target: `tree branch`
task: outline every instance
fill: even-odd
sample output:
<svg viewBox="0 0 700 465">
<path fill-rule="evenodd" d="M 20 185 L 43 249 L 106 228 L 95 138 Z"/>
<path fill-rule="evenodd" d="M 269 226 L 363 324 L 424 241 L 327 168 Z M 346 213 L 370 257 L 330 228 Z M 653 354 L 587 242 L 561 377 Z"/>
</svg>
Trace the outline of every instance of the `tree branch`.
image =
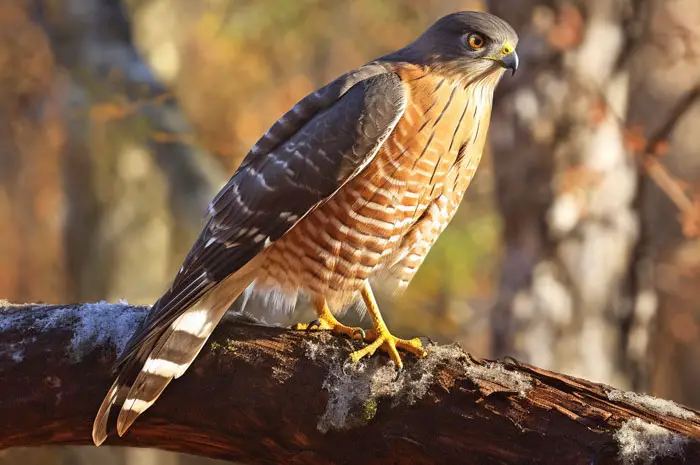
<svg viewBox="0 0 700 465">
<path fill-rule="evenodd" d="M 700 419 L 695 412 L 668 401 L 630 393 L 523 364 L 473 359 L 456 346 L 432 346 L 426 359 L 409 361 L 398 377 L 387 358 L 379 355 L 357 365 L 347 364 L 347 355 L 356 343 L 324 334 L 301 334 L 290 330 L 247 323 L 227 321 L 222 323 L 186 375 L 172 383 L 155 405 L 140 418 L 123 438 L 110 437 L 108 444 L 151 447 L 250 463 L 451 463 L 612 463 L 619 457 L 632 464 L 634 459 L 661 458 L 662 463 L 700 463 Z M 92 304 L 68 306 L 0 304 L 0 448 L 57 444 L 91 444 L 90 433 L 93 417 L 111 381 L 110 365 L 147 309 L 119 304 Z"/>
<path fill-rule="evenodd" d="M 645 154 L 651 155 L 655 153 L 659 144 L 667 140 L 671 135 L 681 119 L 693 106 L 700 97 L 700 82 L 692 88 L 681 98 L 677 102 L 664 122 L 648 140 L 643 152 Z"/>
</svg>

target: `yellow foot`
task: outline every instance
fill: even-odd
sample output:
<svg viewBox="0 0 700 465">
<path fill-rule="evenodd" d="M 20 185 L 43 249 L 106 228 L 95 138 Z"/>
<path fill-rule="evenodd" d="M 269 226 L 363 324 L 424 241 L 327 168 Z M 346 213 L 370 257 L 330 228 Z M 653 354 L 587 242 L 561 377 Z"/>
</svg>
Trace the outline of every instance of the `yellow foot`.
<svg viewBox="0 0 700 465">
<path fill-rule="evenodd" d="M 302 323 L 298 323 L 291 327 L 292 329 L 302 331 L 327 330 L 334 334 L 343 335 L 352 339 L 361 340 L 365 338 L 365 332 L 362 328 L 345 326 L 341 323 L 330 314 L 330 318 L 326 315 L 320 315 L 318 319 L 306 324 Z"/>
<path fill-rule="evenodd" d="M 372 342 L 365 347 L 350 354 L 350 358 L 355 362 L 366 356 L 371 356 L 378 349 L 387 353 L 398 369 L 403 369 L 403 364 L 398 349 L 401 349 L 410 353 L 419 358 L 425 357 L 427 353 L 422 347 L 422 343 L 419 338 L 414 338 L 410 340 L 401 339 L 394 336 L 388 332 L 381 332 L 378 334 L 373 330 L 368 330 L 366 333 L 365 341 Z"/>
</svg>

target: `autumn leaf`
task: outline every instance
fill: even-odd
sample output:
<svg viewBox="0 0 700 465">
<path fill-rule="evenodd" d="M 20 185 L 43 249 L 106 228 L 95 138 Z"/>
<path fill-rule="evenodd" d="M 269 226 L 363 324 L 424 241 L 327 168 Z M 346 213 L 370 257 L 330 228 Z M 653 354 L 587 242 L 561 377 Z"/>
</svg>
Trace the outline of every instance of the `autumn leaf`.
<svg viewBox="0 0 700 465">
<path fill-rule="evenodd" d="M 644 135 L 642 126 L 629 126 L 624 132 L 624 144 L 626 149 L 630 152 L 639 154 L 643 153 L 647 145 L 647 141 Z"/>
<path fill-rule="evenodd" d="M 700 200 L 696 199 L 694 200 L 693 207 L 682 211 L 681 216 L 682 230 L 685 237 L 690 238 L 695 238 L 700 237 Z"/>
<path fill-rule="evenodd" d="M 550 30 L 547 36 L 548 42 L 554 47 L 560 50 L 565 51 L 575 47 L 581 43 L 583 35 L 584 21 L 581 12 L 571 3 L 568 2 L 561 5 L 558 11 L 556 24 Z"/>
</svg>

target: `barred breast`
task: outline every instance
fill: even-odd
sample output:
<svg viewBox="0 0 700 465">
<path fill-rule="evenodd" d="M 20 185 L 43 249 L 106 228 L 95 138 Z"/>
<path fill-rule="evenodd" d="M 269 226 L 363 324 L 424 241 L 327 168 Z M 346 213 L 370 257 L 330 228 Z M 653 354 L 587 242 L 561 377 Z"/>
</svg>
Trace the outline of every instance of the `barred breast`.
<svg viewBox="0 0 700 465">
<path fill-rule="evenodd" d="M 403 66 L 396 69 L 407 89 L 408 99 L 406 109 L 390 136 L 367 167 L 329 199 L 302 220 L 284 236 L 264 252 L 262 269 L 254 285 L 257 292 L 277 292 L 293 303 L 299 292 L 325 297 L 331 309 L 337 312 L 354 299 L 366 279 L 384 274 L 399 287 L 405 287 L 456 210 L 480 160 L 491 109 L 492 83 L 467 83 L 440 76 L 416 66 Z"/>
</svg>

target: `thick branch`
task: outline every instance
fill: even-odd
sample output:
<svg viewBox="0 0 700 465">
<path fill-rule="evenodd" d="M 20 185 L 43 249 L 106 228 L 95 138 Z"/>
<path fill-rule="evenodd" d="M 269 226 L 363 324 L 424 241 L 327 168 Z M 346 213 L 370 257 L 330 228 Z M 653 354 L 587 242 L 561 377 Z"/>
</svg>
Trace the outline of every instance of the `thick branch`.
<svg viewBox="0 0 700 465">
<path fill-rule="evenodd" d="M 386 357 L 378 356 L 353 367 L 345 362 L 354 343 L 324 334 L 300 334 L 289 330 L 229 321 L 219 326 L 208 345 L 184 377 L 172 383 L 152 409 L 145 413 L 123 438 L 111 437 L 109 444 L 152 447 L 251 463 L 570 463 L 612 463 L 620 453 L 627 459 L 663 456 L 663 463 L 700 463 L 700 419 L 695 412 L 666 401 L 638 395 L 524 365 L 472 359 L 456 346 L 433 346 L 426 360 L 408 361 L 406 369 L 397 377 Z M 0 306 L 0 448 L 54 444 L 91 444 L 90 429 L 95 412 L 111 381 L 110 366 L 146 309 L 124 305 L 92 304 L 77 306 Z"/>
</svg>

